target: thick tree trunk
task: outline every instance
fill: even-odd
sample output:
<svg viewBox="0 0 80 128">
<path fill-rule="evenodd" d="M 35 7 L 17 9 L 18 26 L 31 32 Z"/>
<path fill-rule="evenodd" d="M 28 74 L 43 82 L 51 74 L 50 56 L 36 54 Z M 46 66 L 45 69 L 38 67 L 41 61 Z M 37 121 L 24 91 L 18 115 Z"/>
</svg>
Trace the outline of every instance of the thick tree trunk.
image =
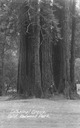
<svg viewBox="0 0 80 128">
<path fill-rule="evenodd" d="M 20 63 L 19 66 L 19 75 L 18 79 L 19 83 L 18 88 L 19 86 L 19 93 L 22 94 L 27 93 L 25 92 L 26 90 L 26 53 L 25 40 L 25 36 L 21 34 L 20 47 L 20 56 L 19 60 L 20 58 L 19 63 Z"/>
<path fill-rule="evenodd" d="M 69 39 L 69 35 L 70 31 L 69 26 L 69 17 L 70 19 L 69 15 L 70 17 L 69 10 L 69 0 L 67 1 L 63 1 L 63 11 L 64 9 L 62 16 L 61 20 L 62 19 L 61 27 L 62 26 L 61 34 L 62 34 L 61 50 L 61 73 L 60 77 L 62 77 L 60 79 L 59 92 L 63 92 L 64 94 L 64 91 L 69 94 L 70 79 L 70 67 L 69 60 L 70 56 L 69 51 L 70 50 L 69 47 L 69 41 L 70 43 Z"/>
<path fill-rule="evenodd" d="M 54 84 L 53 81 L 53 76 L 52 63 L 52 52 L 51 48 L 52 50 L 51 43 L 48 39 L 43 42 L 41 47 L 42 47 L 41 51 L 42 49 L 42 85 L 44 94 L 45 94 L 47 90 L 50 86 Z"/>
<path fill-rule="evenodd" d="M 35 12 L 37 12 L 37 15 L 35 17 L 35 24 L 36 24 L 34 28 L 35 35 L 33 36 L 35 37 L 34 42 L 34 53 L 35 51 L 34 55 L 35 69 L 35 86 L 34 89 L 36 98 L 37 97 L 41 97 L 42 93 L 41 80 L 40 64 L 40 57 L 39 53 L 40 45 L 40 19 L 39 12 L 40 14 L 39 9 L 39 7 L 38 0 L 34 0 L 35 4 Z"/>
<path fill-rule="evenodd" d="M 22 11 L 21 13 L 20 22 L 23 24 L 21 24 L 21 28 L 20 39 L 21 37 L 20 44 L 20 53 L 19 62 L 18 79 L 18 88 L 19 92 L 25 94 L 27 93 L 28 96 L 30 96 L 34 95 L 36 97 L 41 97 L 42 93 L 41 83 L 41 79 L 40 64 L 39 52 L 40 44 L 40 27 L 39 29 L 40 20 L 39 22 L 40 19 L 38 14 L 35 16 L 34 21 L 35 23 L 34 28 L 34 30 L 32 25 L 30 25 L 29 30 L 29 34 L 27 33 L 26 35 L 26 28 L 29 25 L 29 19 L 24 19 L 26 18 L 25 16 L 23 20 L 22 17 L 23 17 L 23 13 L 24 13 L 26 9 L 25 5 L 24 5 L 21 11 Z M 39 12 L 39 8 L 38 1 L 37 0 L 31 1 L 29 2 L 32 2 L 32 5 L 35 9 L 35 13 L 40 13 Z M 24 22 L 26 22 L 26 27 L 24 25 L 22 22 L 26 21 Z M 28 16 L 27 18 L 29 18 Z"/>
<path fill-rule="evenodd" d="M 34 70 L 35 72 L 34 65 L 34 41 L 33 40 L 35 39 L 32 38 L 28 39 L 27 46 L 26 45 L 27 55 L 26 53 L 27 63 L 26 62 L 27 66 L 26 72 L 28 77 L 27 78 L 29 89 L 29 94 L 30 96 L 34 96 L 35 95 L 34 92 L 35 83 L 35 79 Z"/>
<path fill-rule="evenodd" d="M 20 28 L 21 26 L 20 31 L 20 39 L 19 54 L 18 69 L 18 73 L 17 86 L 17 90 L 19 94 L 25 94 L 25 96 L 27 92 L 28 94 L 28 87 L 27 84 L 28 86 L 27 82 L 26 67 L 26 60 L 27 62 L 26 57 L 26 52 L 27 54 L 26 47 L 26 40 L 25 27 L 26 17 L 22 15 L 26 13 L 23 13 L 28 9 L 24 6 L 26 5 L 23 5 L 20 11 L 21 11 L 20 14 L 20 18 L 19 16 L 20 20 L 19 18 L 20 22 Z"/>
</svg>

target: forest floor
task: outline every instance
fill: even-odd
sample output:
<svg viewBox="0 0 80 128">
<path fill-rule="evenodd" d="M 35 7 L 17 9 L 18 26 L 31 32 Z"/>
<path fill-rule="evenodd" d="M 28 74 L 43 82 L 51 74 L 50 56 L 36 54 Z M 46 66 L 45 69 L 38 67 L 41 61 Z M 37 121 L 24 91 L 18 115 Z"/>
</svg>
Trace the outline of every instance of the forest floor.
<svg viewBox="0 0 80 128">
<path fill-rule="evenodd" d="M 61 97 L 56 97 L 52 99 L 27 99 L 9 100 L 8 97 L 0 97 L 0 128 L 80 128 L 80 100 L 67 100 Z"/>
</svg>

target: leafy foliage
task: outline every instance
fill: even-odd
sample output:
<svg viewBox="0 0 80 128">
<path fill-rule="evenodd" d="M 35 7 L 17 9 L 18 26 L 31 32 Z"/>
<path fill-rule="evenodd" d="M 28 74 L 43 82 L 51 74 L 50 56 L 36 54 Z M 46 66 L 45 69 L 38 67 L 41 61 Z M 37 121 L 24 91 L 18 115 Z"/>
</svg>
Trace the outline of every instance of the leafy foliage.
<svg viewBox="0 0 80 128">
<path fill-rule="evenodd" d="M 54 13 L 53 4 L 52 5 L 51 1 L 45 0 L 41 0 L 38 5 L 40 7 L 38 7 L 39 9 L 37 13 L 35 9 L 37 5 L 35 4 L 35 0 L 33 0 L 28 2 L 27 1 L 23 4 L 22 8 L 24 8 L 22 15 L 20 15 L 21 19 L 20 17 L 20 23 L 22 27 L 23 25 L 24 30 L 26 25 L 27 27 L 25 31 L 25 33 L 30 33 L 31 28 L 33 28 L 33 33 L 34 31 L 34 26 L 36 25 L 35 21 L 35 17 L 38 16 L 39 16 L 40 20 L 40 22 L 41 23 L 37 24 L 40 30 L 41 34 L 43 38 L 43 40 L 46 40 L 47 37 L 50 41 L 53 41 L 54 38 L 56 41 L 60 38 L 60 28 L 58 26 L 59 22 L 57 18 L 56 18 Z M 60 7 L 56 2 L 55 4 L 54 2 L 55 6 Z"/>
<path fill-rule="evenodd" d="M 0 40 L 1 38 L 0 47 L 0 65 L 1 75 L 0 73 L 2 80 L 0 78 L 1 84 L 5 86 L 5 85 L 8 86 L 8 85 L 10 86 L 14 85 L 16 86 L 17 70 L 18 57 L 16 53 L 17 50 L 18 52 L 19 39 L 18 22 L 18 10 L 20 6 L 19 4 L 13 1 L 9 0 L 5 0 L 3 1 L 1 0 L 0 3 Z M 13 54 L 14 52 L 15 56 Z M 5 78 L 2 78 L 3 77 Z"/>
</svg>

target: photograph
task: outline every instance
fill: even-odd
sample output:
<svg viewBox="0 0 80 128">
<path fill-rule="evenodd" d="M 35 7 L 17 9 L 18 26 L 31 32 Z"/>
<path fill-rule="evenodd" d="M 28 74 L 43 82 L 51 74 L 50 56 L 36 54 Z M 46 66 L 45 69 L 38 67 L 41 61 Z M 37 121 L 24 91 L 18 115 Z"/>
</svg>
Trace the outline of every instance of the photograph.
<svg viewBox="0 0 80 128">
<path fill-rule="evenodd" d="M 0 128 L 80 128 L 80 0 L 0 0 Z"/>
</svg>

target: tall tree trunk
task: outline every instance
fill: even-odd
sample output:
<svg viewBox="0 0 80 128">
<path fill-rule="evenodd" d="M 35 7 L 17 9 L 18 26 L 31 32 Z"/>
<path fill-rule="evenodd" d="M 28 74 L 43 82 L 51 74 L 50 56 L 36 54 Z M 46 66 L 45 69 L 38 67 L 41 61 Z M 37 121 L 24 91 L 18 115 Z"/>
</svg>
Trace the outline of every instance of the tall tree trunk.
<svg viewBox="0 0 80 128">
<path fill-rule="evenodd" d="M 52 7 L 50 5 L 50 1 L 48 0 L 46 3 L 46 0 L 45 1 L 43 0 L 44 1 L 40 4 L 42 5 L 40 11 L 41 16 L 40 17 L 40 24 L 41 28 L 40 39 L 41 46 L 40 47 L 40 59 L 41 73 L 41 81 L 43 93 L 46 98 L 48 91 L 48 90 L 50 87 L 54 85 L 53 75 L 53 71 L 52 64 L 53 66 L 52 61 L 52 40 L 51 42 L 49 34 L 51 34 L 51 30 L 50 25 L 48 29 L 48 30 L 46 28 L 46 32 L 47 30 L 48 32 L 48 36 L 47 33 L 47 31 L 46 33 L 43 29 L 42 30 L 43 26 L 45 26 L 45 23 L 47 26 L 47 22 L 45 21 L 46 17 L 45 16 L 46 15 L 49 15 L 48 12 L 45 11 L 45 5 L 47 8 L 47 9 L 51 9 L 52 11 Z M 46 38 L 44 37 L 44 33 L 46 34 Z M 44 11 L 45 13 L 45 15 L 44 15 Z"/>
<path fill-rule="evenodd" d="M 4 74 L 4 62 L 5 52 L 4 54 L 5 43 L 6 39 L 5 39 L 2 45 L 2 95 L 5 95 L 5 90 L 4 79 L 5 75 Z"/>
<path fill-rule="evenodd" d="M 0 47 L 0 96 L 2 96 L 2 92 L 3 82 L 3 62 L 2 64 L 3 58 L 3 51 L 2 53 L 3 46 L 3 42 L 1 40 Z"/>
<path fill-rule="evenodd" d="M 5 53 L 4 52 L 6 40 L 5 34 L 3 37 L 3 40 L 0 45 L 1 49 L 1 88 L 0 89 L 1 95 L 5 95 L 5 91 L 4 78 L 5 77 L 4 72 L 5 74 L 4 69 L 4 61 Z"/>
<path fill-rule="evenodd" d="M 27 11 L 26 6 L 24 5 L 21 11 L 21 15 L 20 19 L 21 25 L 20 42 L 20 52 L 19 63 L 18 80 L 18 88 L 19 92 L 25 94 L 26 92 L 28 96 L 35 95 L 37 97 L 41 97 L 42 93 L 41 83 L 41 79 L 40 64 L 39 52 L 40 44 L 40 30 L 39 26 L 40 22 L 39 11 L 39 5 L 38 0 L 30 0 L 29 3 L 30 1 L 35 10 L 36 15 L 34 19 L 35 25 L 34 24 L 34 28 L 33 30 L 33 25 L 30 25 L 29 30 L 29 34 L 26 34 L 26 28 L 29 25 L 29 17 L 26 18 L 24 15 L 24 19 L 22 18 L 25 11 Z M 26 27 L 24 26 L 26 25 Z M 27 23 L 24 23 L 25 22 Z"/>
<path fill-rule="evenodd" d="M 70 76 L 72 88 L 73 91 L 76 91 L 75 84 L 75 68 L 74 70 L 75 66 L 75 37 L 76 23 L 75 10 L 75 8 L 76 4 L 75 6 L 76 2 L 75 0 L 72 0 L 72 31 L 71 44 L 71 54 L 70 67 Z"/>
<path fill-rule="evenodd" d="M 41 48 L 42 46 L 42 85 L 44 93 L 45 94 L 47 90 L 50 86 L 54 84 L 53 81 L 54 83 L 53 79 L 53 75 L 52 64 L 52 49 L 51 51 L 52 47 L 50 46 L 52 46 L 50 41 L 48 39 L 43 42 Z"/>
<path fill-rule="evenodd" d="M 22 14 L 26 14 L 24 12 L 28 9 L 26 8 L 25 8 L 24 4 L 21 8 L 20 13 L 20 20 L 19 18 L 20 22 L 20 28 L 21 26 L 20 31 L 20 39 L 19 54 L 18 69 L 18 73 L 17 86 L 17 90 L 19 94 L 26 94 L 28 91 L 27 81 L 26 68 L 26 40 L 25 27 L 26 17 Z"/>
<path fill-rule="evenodd" d="M 25 43 L 25 39 L 24 35 L 22 36 L 21 34 L 20 46 L 20 50 L 21 48 L 20 53 L 20 60 L 19 64 L 20 62 L 19 67 L 19 93 L 22 94 L 27 93 L 25 92 L 26 90 L 26 50 Z"/>
<path fill-rule="evenodd" d="M 70 50 L 69 47 L 69 41 L 70 43 L 69 39 L 69 35 L 70 31 L 69 26 L 69 21 L 70 17 L 69 10 L 69 2 L 71 1 L 68 0 L 67 1 L 63 1 L 63 9 L 64 11 L 62 15 L 62 23 L 61 24 L 62 28 L 61 32 L 62 36 L 61 49 L 61 54 L 62 52 L 61 57 L 61 73 L 60 77 L 61 75 L 60 81 L 59 92 L 64 92 L 64 90 L 68 92 L 65 92 L 69 94 L 69 89 L 66 89 L 70 87 L 70 83 L 69 85 L 70 81 L 70 67 L 69 60 L 70 56 L 69 51 Z"/>
<path fill-rule="evenodd" d="M 34 59 L 35 63 L 35 87 L 34 88 L 35 92 L 35 96 L 37 97 L 41 97 L 42 93 L 41 80 L 40 64 L 40 57 L 39 53 L 40 45 L 40 19 L 39 12 L 40 14 L 39 10 L 40 12 L 39 7 L 39 2 L 38 4 L 39 1 L 38 0 L 34 0 L 35 4 L 35 12 L 37 12 L 36 16 L 35 17 L 35 24 L 36 24 L 34 28 L 34 34 L 35 32 L 34 38 L 35 36 L 34 43 L 34 50 L 35 54 L 34 52 L 34 57 L 35 61 Z"/>
</svg>

